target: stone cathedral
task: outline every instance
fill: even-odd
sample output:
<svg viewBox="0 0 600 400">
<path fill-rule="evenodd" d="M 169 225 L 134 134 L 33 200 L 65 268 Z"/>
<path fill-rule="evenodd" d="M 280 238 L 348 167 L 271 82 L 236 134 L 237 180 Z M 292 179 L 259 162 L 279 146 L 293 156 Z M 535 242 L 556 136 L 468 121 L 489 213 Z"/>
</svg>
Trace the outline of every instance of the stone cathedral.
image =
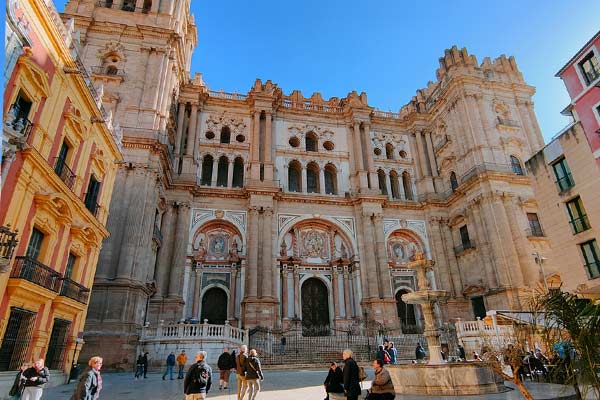
<svg viewBox="0 0 600 400">
<path fill-rule="evenodd" d="M 297 321 L 309 334 L 333 334 L 366 319 L 406 332 L 420 323 L 419 310 L 403 303 L 400 296 L 415 289 L 414 272 L 403 267 L 419 252 L 436 262 L 432 285 L 451 292 L 451 299 L 438 310 L 444 322 L 485 316 L 486 310 L 520 310 L 524 295 L 543 280 L 531 254 L 548 244 L 535 233 L 537 204 L 523 162 L 544 145 L 531 100 L 535 88 L 526 84 L 513 57 L 485 58 L 480 62 L 464 48 L 451 47 L 440 58 L 435 82 L 429 82 L 396 113 L 381 111 L 369 106 L 367 94 L 354 92 L 324 100 L 318 92 L 306 97 L 302 93 L 257 79 L 245 94 L 210 90 L 200 74 L 190 72 L 191 58 L 198 36 L 188 0 L 69 0 L 62 18 L 72 20 L 80 38 L 82 61 L 102 93 L 104 107 L 112 112 L 113 124 L 121 129 L 124 161 L 119 167 L 107 225 L 110 233 L 101 250 L 85 330 L 85 355 L 101 352 L 107 365 L 125 358 L 134 359 L 142 328 L 184 321 L 228 325 L 239 328 L 263 327 L 284 330 Z"/>
</svg>

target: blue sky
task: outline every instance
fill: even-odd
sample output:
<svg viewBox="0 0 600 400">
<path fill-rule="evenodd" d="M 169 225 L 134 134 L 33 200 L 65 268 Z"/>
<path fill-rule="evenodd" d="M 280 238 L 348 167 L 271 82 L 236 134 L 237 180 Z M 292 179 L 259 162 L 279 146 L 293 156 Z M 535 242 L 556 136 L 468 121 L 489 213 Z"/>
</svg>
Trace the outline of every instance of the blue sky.
<svg viewBox="0 0 600 400">
<path fill-rule="evenodd" d="M 198 30 L 198 45 L 193 56 L 192 73 L 200 72 L 211 89 L 246 93 L 257 77 L 277 83 L 286 94 L 297 88 L 307 97 L 317 90 L 327 99 L 332 96 L 342 97 L 352 90 L 366 91 L 370 105 L 385 110 L 397 111 L 421 88 L 430 80 L 435 80 L 435 73 L 444 50 L 452 46 L 465 47 L 481 61 L 486 56 L 513 55 L 527 82 L 538 89 L 534 98 L 536 114 L 546 141 L 569 122 L 558 113 L 570 102 L 564 85 L 554 74 L 600 29 L 600 0 L 558 1 L 507 0 L 503 1 L 353 1 L 347 0 L 261 1 L 235 0 L 206 1 L 192 0 L 192 9 Z M 55 3 L 62 12 L 64 0 Z"/>
</svg>

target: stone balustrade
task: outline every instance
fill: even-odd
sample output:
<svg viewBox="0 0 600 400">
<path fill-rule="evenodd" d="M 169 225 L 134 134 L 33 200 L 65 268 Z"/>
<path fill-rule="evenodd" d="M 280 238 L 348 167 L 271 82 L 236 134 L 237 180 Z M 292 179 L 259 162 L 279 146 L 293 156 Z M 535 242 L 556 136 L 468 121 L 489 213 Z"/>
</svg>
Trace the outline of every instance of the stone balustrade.
<svg viewBox="0 0 600 400">
<path fill-rule="evenodd" d="M 228 342 L 239 345 L 247 343 L 248 337 L 248 331 L 244 329 L 240 329 L 232 326 L 227 323 L 225 325 L 207 324 L 191 324 L 182 324 L 162 325 L 155 327 L 145 327 L 142 333 L 142 340 L 146 341 L 157 340 L 162 341 L 172 339 L 194 339 L 211 340 L 223 342 Z"/>
<path fill-rule="evenodd" d="M 481 353 L 482 346 L 488 347 L 495 351 L 501 351 L 507 344 L 515 341 L 515 335 L 512 325 L 497 325 L 493 319 L 491 324 L 479 319 L 475 321 L 466 321 L 460 320 L 455 323 L 457 336 L 458 340 L 462 342 L 466 352 L 467 358 L 471 358 L 473 352 Z"/>
</svg>

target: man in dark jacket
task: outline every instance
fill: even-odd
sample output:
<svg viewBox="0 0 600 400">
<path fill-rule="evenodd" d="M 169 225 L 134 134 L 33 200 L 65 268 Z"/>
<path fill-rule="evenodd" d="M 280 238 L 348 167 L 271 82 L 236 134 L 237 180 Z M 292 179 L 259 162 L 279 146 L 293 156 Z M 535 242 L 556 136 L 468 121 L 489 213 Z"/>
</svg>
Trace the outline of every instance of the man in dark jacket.
<svg viewBox="0 0 600 400">
<path fill-rule="evenodd" d="M 219 356 L 217 363 L 218 368 L 220 373 L 219 380 L 219 390 L 228 389 L 228 384 L 229 380 L 230 372 L 233 367 L 232 359 L 231 355 L 228 351 L 228 348 L 224 348 L 224 352 Z"/>
<path fill-rule="evenodd" d="M 184 380 L 184 392 L 186 396 L 186 400 L 202 400 L 206 399 L 206 395 L 210 389 L 212 382 L 211 378 L 212 374 L 212 369 L 205 361 L 207 354 L 205 351 L 200 351 L 196 354 L 195 361 L 196 361 L 189 369 Z"/>
<path fill-rule="evenodd" d="M 418 362 L 420 362 L 424 360 L 426 355 L 426 353 L 423 347 L 420 342 L 418 342 L 415 351 L 415 357 Z"/>
<path fill-rule="evenodd" d="M 176 358 L 173 352 L 171 352 L 167 358 L 166 363 L 166 370 L 162 377 L 162 380 L 165 380 L 166 375 L 169 374 L 170 380 L 173 380 L 173 370 L 175 365 L 176 359 Z"/>
<path fill-rule="evenodd" d="M 149 361 L 149 352 L 145 352 L 142 358 L 143 372 L 143 376 L 145 380 L 147 378 L 147 374 Z"/>
<path fill-rule="evenodd" d="M 265 380 L 262 372 L 260 360 L 257 358 L 257 350 L 253 349 L 249 352 L 244 369 L 246 378 L 246 383 L 248 390 L 248 400 L 254 400 L 260 391 L 260 381 Z"/>
<path fill-rule="evenodd" d="M 33 400 L 40 399 L 45 385 L 49 380 L 49 371 L 44 365 L 44 359 L 40 359 L 35 362 L 33 366 L 27 369 L 23 372 L 23 376 L 25 379 L 24 390 L 21 398 L 27 400 Z"/>
<path fill-rule="evenodd" d="M 344 389 L 342 385 L 343 381 L 343 373 L 341 369 L 337 365 L 335 362 L 332 362 L 329 369 L 328 374 L 324 382 L 325 390 L 327 394 L 325 400 L 329 400 L 329 393 L 343 393 Z"/>
<path fill-rule="evenodd" d="M 358 400 L 359 395 L 361 394 L 361 390 L 359 378 L 359 368 L 357 364 L 353 359 L 353 353 L 349 348 L 343 351 L 344 368 L 343 371 L 343 379 L 344 391 L 346 396 L 348 400 Z"/>
</svg>

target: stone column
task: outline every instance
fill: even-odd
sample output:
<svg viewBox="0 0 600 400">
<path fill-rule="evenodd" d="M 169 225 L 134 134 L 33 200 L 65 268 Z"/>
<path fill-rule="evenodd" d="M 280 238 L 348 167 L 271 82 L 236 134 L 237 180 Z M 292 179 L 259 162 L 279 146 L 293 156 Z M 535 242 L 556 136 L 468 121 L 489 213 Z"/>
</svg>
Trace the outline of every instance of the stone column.
<svg viewBox="0 0 600 400">
<path fill-rule="evenodd" d="M 287 266 L 285 265 L 281 267 L 281 279 L 282 313 L 282 319 L 286 319 L 289 317 L 288 312 L 288 275 Z"/>
<path fill-rule="evenodd" d="M 433 145 L 432 141 L 431 132 L 425 132 L 425 134 L 427 149 L 429 155 L 430 167 L 433 176 L 436 177 L 438 176 L 438 173 Z"/>
<path fill-rule="evenodd" d="M 326 193 L 325 188 L 324 167 L 320 167 L 319 170 L 319 191 L 321 195 L 324 195 Z"/>
<path fill-rule="evenodd" d="M 306 165 L 302 165 L 301 168 L 301 185 L 302 193 L 306 194 L 307 192 L 307 178 Z"/>
<path fill-rule="evenodd" d="M 410 135 L 409 137 L 409 145 L 411 153 L 411 158 L 412 158 L 415 165 L 415 170 L 416 178 L 419 180 L 423 177 L 421 167 L 422 162 L 420 161 L 418 152 L 417 147 L 415 142 L 418 131 L 413 131 L 415 139 L 414 141 Z"/>
<path fill-rule="evenodd" d="M 268 208 L 264 210 L 262 217 L 263 222 L 262 233 L 262 261 L 261 270 L 263 271 L 262 278 L 262 297 L 273 297 L 274 293 L 272 293 L 272 282 L 274 273 L 274 269 L 272 253 L 272 241 L 273 237 L 272 232 L 272 221 L 273 209 Z"/>
<path fill-rule="evenodd" d="M 219 157 L 217 156 L 215 156 L 213 160 L 212 174 L 211 179 L 211 186 L 216 187 L 217 185 L 218 171 L 218 167 Z"/>
<path fill-rule="evenodd" d="M 534 261 L 534 257 L 531 255 L 534 249 L 530 244 L 521 225 L 520 225 L 517 213 L 524 217 L 524 213 L 518 211 L 518 207 L 515 203 L 515 198 L 509 195 L 503 197 L 504 206 L 508 218 L 511 235 L 519 261 L 518 265 L 513 268 L 519 272 L 510 274 L 519 276 L 520 271 L 524 285 L 533 287 L 539 280 L 538 267 Z"/>
<path fill-rule="evenodd" d="M 202 128 L 201 119 L 201 110 L 197 110 L 196 125 L 196 130 L 194 136 L 194 140 L 193 157 L 195 161 L 199 158 L 200 144 L 200 140 Z M 201 165 L 200 161 L 198 165 Z"/>
<path fill-rule="evenodd" d="M 484 266 L 486 274 L 486 278 L 489 289 L 498 287 L 497 273 L 490 262 L 494 259 L 490 254 L 489 247 L 489 240 L 486 234 L 487 233 L 479 211 L 480 205 L 480 201 L 473 201 L 467 209 L 467 213 L 472 215 L 473 224 L 475 228 L 476 235 L 479 241 L 475 244 L 480 248 L 482 256 L 482 262 Z"/>
<path fill-rule="evenodd" d="M 384 179 L 386 191 L 389 201 L 393 199 L 393 194 L 392 189 L 393 185 L 392 181 L 392 177 L 391 173 L 389 173 L 386 175 L 386 179 Z"/>
<path fill-rule="evenodd" d="M 228 167 L 227 182 L 227 186 L 228 188 L 232 188 L 233 178 L 234 160 L 229 160 Z"/>
<path fill-rule="evenodd" d="M 352 315 L 352 308 L 350 298 L 350 290 L 349 275 L 348 266 L 345 266 L 343 274 L 344 294 L 345 318 L 348 319 L 353 316 Z"/>
<path fill-rule="evenodd" d="M 237 290 L 237 267 L 234 263 L 231 268 L 230 297 L 229 295 L 228 319 L 232 321 L 235 317 L 236 294 Z"/>
<path fill-rule="evenodd" d="M 200 270 L 199 271 L 199 266 L 193 266 L 194 286 L 193 292 L 192 311 L 192 318 L 198 319 L 200 318 L 199 313 L 199 300 L 201 285 L 201 278 L 202 274 Z"/>
<path fill-rule="evenodd" d="M 168 202 L 163 219 L 161 228 L 161 232 L 163 236 L 163 242 L 158 254 L 158 263 L 154 278 L 157 284 L 156 298 L 157 298 L 168 293 L 168 286 L 170 262 L 172 255 L 174 242 L 173 237 L 173 233 L 175 225 L 174 210 L 172 204 Z"/>
<path fill-rule="evenodd" d="M 437 271 L 438 273 L 434 275 L 439 279 L 442 289 L 449 291 L 452 297 L 456 297 L 456 294 L 447 262 L 447 255 L 444 248 L 442 237 L 441 238 L 440 222 L 439 218 L 433 217 L 429 219 L 429 224 L 431 228 L 431 238 L 430 242 L 435 252 L 438 256 L 436 259 Z"/>
<path fill-rule="evenodd" d="M 364 244 L 365 256 L 361 263 L 364 267 L 363 271 L 365 272 L 366 278 L 368 297 L 373 297 L 378 295 L 379 298 L 383 298 L 383 294 L 380 290 L 381 286 L 379 270 L 379 266 L 375 257 L 373 246 L 373 240 L 375 237 L 373 230 L 373 225 L 371 220 L 371 216 L 363 211 L 362 220 L 364 240 Z M 366 267 L 370 265 L 376 265 L 373 270 Z"/>
<path fill-rule="evenodd" d="M 258 282 L 257 277 L 258 247 L 258 240 L 259 212 L 257 208 L 253 207 L 249 211 L 249 218 L 248 225 L 249 235 L 247 236 L 248 246 L 248 263 L 246 269 L 246 293 L 248 298 L 257 298 L 257 284 Z"/>
<path fill-rule="evenodd" d="M 289 166 L 287 162 L 285 165 L 284 163 L 283 170 L 284 170 L 282 178 L 280 181 L 282 186 L 283 191 L 286 192 L 289 190 L 288 184 L 289 170 Z"/>
<path fill-rule="evenodd" d="M 372 221 L 374 226 L 378 271 L 380 278 L 380 289 L 379 287 L 380 298 L 388 298 L 392 295 L 389 268 L 387 261 L 387 256 L 383 226 L 383 219 L 382 215 L 375 215 Z"/>
<path fill-rule="evenodd" d="M 254 111 L 254 118 L 253 125 L 251 149 L 250 160 L 250 179 L 257 181 L 260 177 L 260 115 L 260 111 Z"/>
<path fill-rule="evenodd" d="M 195 137 L 198 112 L 198 105 L 193 103 L 192 102 L 191 109 L 190 122 L 188 128 L 188 130 L 186 151 L 185 155 L 192 156 L 194 151 Z"/>
<path fill-rule="evenodd" d="M 299 281 L 298 266 L 294 264 L 293 269 L 293 288 L 294 308 L 293 306 L 294 314 L 294 318 L 298 317 L 300 313 L 300 296 L 299 292 L 300 290 L 299 285 Z"/>
<path fill-rule="evenodd" d="M 178 117 L 177 122 L 177 127 L 175 145 L 175 156 L 179 156 L 181 151 L 181 147 L 183 127 L 184 123 L 185 111 L 185 103 L 179 103 Z"/>
<path fill-rule="evenodd" d="M 460 270 L 458 266 L 458 262 L 454 252 L 454 244 L 451 231 L 447 220 L 440 220 L 440 229 L 442 234 L 442 238 L 444 242 L 445 250 L 448 258 L 450 273 L 450 278 L 455 295 L 462 295 L 463 289 L 463 281 L 462 276 Z"/>
<path fill-rule="evenodd" d="M 182 298 L 182 290 L 183 270 L 186 258 L 186 250 L 187 246 L 190 216 L 190 205 L 182 202 L 179 207 L 177 222 L 177 230 L 175 236 L 175 247 L 173 257 L 171 264 L 171 268 L 169 286 L 169 298 Z"/>
<path fill-rule="evenodd" d="M 364 170 L 363 161 L 364 161 L 362 151 L 360 131 L 360 122 L 354 122 L 353 127 L 353 131 L 354 151 L 355 155 L 354 160 L 357 168 L 357 172 Z"/>
<path fill-rule="evenodd" d="M 363 153 L 365 157 L 367 162 L 368 174 L 369 174 L 372 187 L 374 188 L 377 181 L 377 176 L 374 165 L 372 147 L 371 142 L 370 129 L 370 125 L 367 121 L 363 123 L 364 133 L 364 144 Z"/>
<path fill-rule="evenodd" d="M 544 147 L 544 142 L 543 138 L 533 107 L 533 102 L 529 100 L 525 101 L 525 106 L 529 119 L 531 125 L 533 130 L 532 135 L 534 138 L 534 140 L 537 144 L 537 148 L 532 149 L 532 153 Z"/>
<path fill-rule="evenodd" d="M 334 319 L 340 319 L 339 293 L 338 274 L 337 267 L 334 266 L 332 272 L 332 287 L 334 307 Z"/>
<path fill-rule="evenodd" d="M 428 165 L 423 142 L 422 133 L 421 131 L 416 131 L 415 133 L 418 152 L 419 152 L 420 163 L 420 167 L 422 172 L 422 176 L 431 176 L 428 169 Z"/>
</svg>

